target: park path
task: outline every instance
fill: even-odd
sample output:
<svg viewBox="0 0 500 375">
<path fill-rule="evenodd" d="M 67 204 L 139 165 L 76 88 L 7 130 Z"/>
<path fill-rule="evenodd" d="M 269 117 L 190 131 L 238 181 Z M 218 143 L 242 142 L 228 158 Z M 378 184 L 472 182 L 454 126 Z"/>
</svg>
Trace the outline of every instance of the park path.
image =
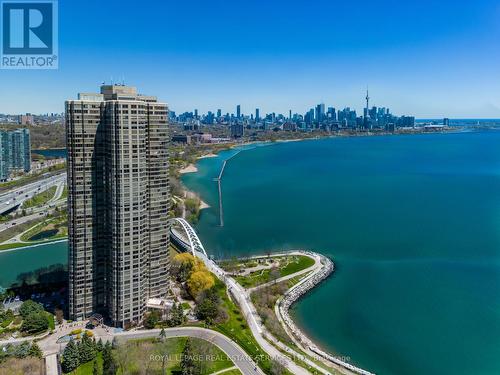
<svg viewBox="0 0 500 375">
<path fill-rule="evenodd" d="M 281 277 L 266 283 L 250 288 L 247 289 L 248 293 L 250 294 L 255 291 L 269 286 L 275 284 L 279 283 L 283 281 L 289 280 L 298 276 L 300 276 L 319 269 L 323 266 L 318 258 L 314 258 L 315 263 L 311 266 L 305 269 L 289 275 Z"/>
</svg>

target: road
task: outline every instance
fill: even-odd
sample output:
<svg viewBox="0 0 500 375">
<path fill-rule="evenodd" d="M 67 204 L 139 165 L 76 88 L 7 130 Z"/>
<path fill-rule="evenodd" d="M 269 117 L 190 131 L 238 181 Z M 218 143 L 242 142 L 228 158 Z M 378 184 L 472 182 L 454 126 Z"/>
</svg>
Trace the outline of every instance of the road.
<svg viewBox="0 0 500 375">
<path fill-rule="evenodd" d="M 245 375 L 263 375 L 263 373 L 239 345 L 227 337 L 216 331 L 198 327 L 178 327 L 165 329 L 165 338 L 184 337 L 192 337 L 205 340 L 219 347 L 233 362 L 238 369 Z M 46 359 L 46 371 L 47 375 L 57 375 L 57 368 L 54 364 L 57 355 L 65 345 L 57 343 L 58 338 L 67 334 L 75 329 L 85 327 L 86 322 L 75 322 L 56 327 L 55 333 L 39 341 L 38 343 L 43 352 Z M 96 339 L 102 339 L 104 342 L 111 341 L 115 338 L 119 341 L 144 338 L 158 338 L 161 331 L 160 329 L 128 331 L 113 333 L 109 328 L 98 327 L 93 330 Z M 15 341 L 17 343 L 29 340 L 31 338 L 23 338 Z M 9 341 L 13 344 L 13 339 Z"/>
<path fill-rule="evenodd" d="M 217 346 L 233 361 L 236 367 L 245 375 L 254 375 L 256 374 L 263 375 L 263 373 L 239 345 L 227 337 L 218 332 L 204 328 L 192 327 L 182 327 L 178 328 L 173 328 L 165 329 L 166 338 L 181 337 L 193 337 L 205 340 Z M 158 337 L 161 330 L 159 329 L 152 329 L 154 330 L 140 331 L 122 332 L 114 334 L 117 340 L 141 338 Z"/>
<path fill-rule="evenodd" d="M 62 201 L 54 204 L 52 208 L 50 206 L 46 206 L 32 210 L 35 213 L 24 216 L 16 218 L 6 222 L 0 224 L 0 232 L 5 230 L 11 227 L 22 224 L 29 221 L 34 220 L 55 212 L 55 207 L 62 207 L 66 205 L 66 201 Z"/>
<path fill-rule="evenodd" d="M 53 186 L 57 186 L 66 181 L 66 173 L 61 173 L 56 175 L 52 175 L 37 181 L 9 191 L 0 195 L 0 215 L 15 208 L 17 206 L 21 206 L 23 202 L 44 191 Z"/>
</svg>

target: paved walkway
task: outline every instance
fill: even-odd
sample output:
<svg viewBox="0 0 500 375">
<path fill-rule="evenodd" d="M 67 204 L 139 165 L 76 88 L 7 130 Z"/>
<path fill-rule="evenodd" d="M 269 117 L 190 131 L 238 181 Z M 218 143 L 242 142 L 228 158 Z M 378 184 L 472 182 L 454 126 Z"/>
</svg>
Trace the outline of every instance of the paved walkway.
<svg viewBox="0 0 500 375">
<path fill-rule="evenodd" d="M 57 354 L 51 354 L 45 358 L 46 370 L 46 374 L 44 375 L 59 375 L 57 359 Z"/>
<path fill-rule="evenodd" d="M 264 338 L 264 335 L 283 350 L 287 350 L 291 355 L 295 354 L 283 344 L 281 344 L 270 335 L 264 328 L 260 318 L 251 302 L 250 297 L 247 291 L 233 279 L 227 275 L 225 271 L 220 268 L 216 263 L 206 257 L 198 252 L 197 256 L 204 261 L 208 269 L 223 281 L 225 282 L 231 295 L 236 299 L 244 315 L 255 338 L 259 345 L 271 358 L 280 362 L 291 372 L 295 375 L 306 375 L 310 374 L 307 370 L 299 366 Z M 304 361 L 310 366 L 315 368 L 323 374 L 328 375 L 329 373 L 321 367 L 317 365 L 313 362 L 306 359 Z"/>
<path fill-rule="evenodd" d="M 271 269 L 278 266 L 277 262 L 274 262 L 274 261 L 270 264 L 264 264 L 266 265 L 260 264 L 254 267 L 245 268 L 243 271 L 243 272 L 238 273 L 237 276 L 246 276 L 252 273 L 257 272 L 263 270 Z"/>
<path fill-rule="evenodd" d="M 65 345 L 61 343 L 57 343 L 57 340 L 63 336 L 68 335 L 72 331 L 76 329 L 80 329 L 84 330 L 86 325 L 87 321 L 83 321 L 81 322 L 65 323 L 61 325 L 57 325 L 55 330 L 53 334 L 48 336 L 44 339 L 39 341 L 38 343 L 45 357 L 46 356 L 59 353 Z M 98 327 L 92 330 L 96 339 L 103 338 L 110 334 L 108 331 L 112 330 L 114 328 L 109 328 Z"/>
<path fill-rule="evenodd" d="M 292 279 L 293 278 L 306 274 L 312 271 L 316 271 L 322 267 L 321 263 L 319 259 L 314 258 L 315 262 L 312 266 L 298 272 L 285 276 L 281 277 L 277 279 L 257 286 L 252 288 L 248 288 L 247 290 L 249 294 L 250 294 L 255 291 L 280 282 Z M 302 255 L 304 254 L 299 254 Z"/>
</svg>

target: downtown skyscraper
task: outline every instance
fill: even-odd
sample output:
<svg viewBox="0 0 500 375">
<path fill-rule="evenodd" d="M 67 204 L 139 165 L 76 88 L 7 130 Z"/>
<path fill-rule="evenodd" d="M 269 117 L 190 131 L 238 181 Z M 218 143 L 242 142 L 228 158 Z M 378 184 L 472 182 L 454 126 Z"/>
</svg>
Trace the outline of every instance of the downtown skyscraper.
<svg viewBox="0 0 500 375">
<path fill-rule="evenodd" d="M 139 323 L 143 319 L 148 299 L 165 297 L 167 289 L 169 231 L 168 216 L 169 211 L 167 105 L 157 101 L 156 97 L 139 95 L 134 87 L 115 85 L 103 85 L 100 94 L 88 93 L 79 94 L 79 99 L 66 101 L 66 120 L 68 159 L 68 167 L 69 303 L 69 315 L 72 320 L 86 319 L 94 313 L 99 313 L 110 319 L 115 326 L 126 327 Z"/>
</svg>

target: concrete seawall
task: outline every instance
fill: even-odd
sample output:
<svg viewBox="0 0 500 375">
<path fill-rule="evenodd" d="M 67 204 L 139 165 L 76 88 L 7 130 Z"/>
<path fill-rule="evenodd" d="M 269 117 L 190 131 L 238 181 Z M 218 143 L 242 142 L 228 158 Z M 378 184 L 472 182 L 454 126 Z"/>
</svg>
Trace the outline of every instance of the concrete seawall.
<svg viewBox="0 0 500 375">
<path fill-rule="evenodd" d="M 326 352 L 317 347 L 312 340 L 307 337 L 296 325 L 289 315 L 289 309 L 298 299 L 316 286 L 332 274 L 334 270 L 334 263 L 328 258 L 319 254 L 308 252 L 303 253 L 312 257 L 320 257 L 322 266 L 320 270 L 310 275 L 295 285 L 284 294 L 277 302 L 275 308 L 275 312 L 285 329 L 291 337 L 299 346 L 304 348 L 322 358 L 346 369 L 354 373 L 364 375 L 374 375 L 374 374 L 341 360 Z"/>
</svg>

